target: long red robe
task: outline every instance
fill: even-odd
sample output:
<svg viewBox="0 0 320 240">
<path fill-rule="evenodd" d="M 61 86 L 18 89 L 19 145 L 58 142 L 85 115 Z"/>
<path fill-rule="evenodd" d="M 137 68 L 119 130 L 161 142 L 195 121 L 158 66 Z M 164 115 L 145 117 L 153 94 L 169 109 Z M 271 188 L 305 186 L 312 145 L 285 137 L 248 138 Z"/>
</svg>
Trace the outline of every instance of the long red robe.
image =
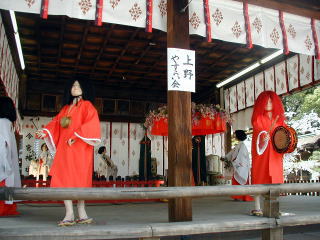
<svg viewBox="0 0 320 240">
<path fill-rule="evenodd" d="M 0 201 L 0 216 L 5 216 L 20 215 L 20 214 L 17 210 L 17 204 L 15 203 L 10 204 L 6 204 L 5 201 Z M 0 182 L 0 187 L 6 187 L 5 180 L 1 181 Z"/>
<path fill-rule="evenodd" d="M 253 197 L 252 197 L 248 195 L 235 195 L 230 197 L 233 199 L 243 201 L 252 201 L 254 200 Z M 232 185 L 240 185 L 234 177 L 233 175 L 232 180 Z M 247 182 L 245 185 L 249 185 L 249 178 Z"/>
<path fill-rule="evenodd" d="M 273 131 L 277 126 L 282 126 L 286 124 L 278 120 L 271 129 L 270 134 L 270 139 L 268 145 L 266 149 L 262 154 L 263 155 L 258 155 L 256 147 L 257 147 L 257 140 L 258 134 L 262 131 L 269 131 L 270 128 L 274 119 L 274 117 L 271 121 L 267 114 L 260 116 L 252 122 L 253 126 L 252 152 L 252 184 L 262 184 L 283 183 L 283 154 L 277 153 L 274 149 L 271 142 L 271 135 Z"/>
<path fill-rule="evenodd" d="M 69 105 L 64 106 L 60 112 L 44 129 L 48 136 L 45 139 L 48 146 L 51 151 L 57 150 L 56 151 L 52 166 L 49 173 L 52 177 L 50 187 L 92 187 L 93 159 L 93 145 L 100 144 L 100 124 L 97 112 L 96 110 L 90 101 L 82 100 L 72 108 L 68 116 L 71 116 L 71 125 L 67 128 L 62 128 L 60 124 L 60 119 L 68 114 Z M 66 143 L 71 138 L 76 139 L 75 143 L 70 146 Z"/>
</svg>

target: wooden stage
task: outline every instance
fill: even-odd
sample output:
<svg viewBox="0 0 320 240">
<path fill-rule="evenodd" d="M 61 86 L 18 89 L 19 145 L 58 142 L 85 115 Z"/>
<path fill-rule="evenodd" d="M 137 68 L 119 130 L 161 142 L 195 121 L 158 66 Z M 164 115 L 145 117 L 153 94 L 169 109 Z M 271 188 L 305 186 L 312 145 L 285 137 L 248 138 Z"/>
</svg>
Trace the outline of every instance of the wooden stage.
<svg viewBox="0 0 320 240">
<path fill-rule="evenodd" d="M 286 213 L 291 213 L 276 219 L 250 216 L 249 213 L 253 206 L 253 202 L 242 202 L 234 201 L 227 197 L 222 197 L 195 199 L 193 201 L 193 222 L 168 223 L 168 207 L 166 202 L 142 202 L 114 204 L 107 203 L 101 204 L 88 204 L 87 211 L 90 216 L 94 218 L 95 223 L 91 225 L 66 227 L 57 227 L 57 222 L 64 216 L 64 208 L 62 204 L 19 204 L 20 217 L 0 218 L 0 239 L 108 239 L 145 238 L 153 236 L 163 237 L 169 229 L 171 235 L 177 235 L 202 234 L 224 232 L 229 232 L 252 229 L 260 230 L 266 228 L 274 224 L 279 224 L 285 226 L 290 226 L 290 219 L 295 218 L 299 218 L 309 224 L 315 224 L 320 223 L 320 200 L 319 196 L 295 196 L 293 195 L 280 197 L 280 211 Z M 319 233 L 316 239 L 320 239 L 320 228 Z"/>
</svg>

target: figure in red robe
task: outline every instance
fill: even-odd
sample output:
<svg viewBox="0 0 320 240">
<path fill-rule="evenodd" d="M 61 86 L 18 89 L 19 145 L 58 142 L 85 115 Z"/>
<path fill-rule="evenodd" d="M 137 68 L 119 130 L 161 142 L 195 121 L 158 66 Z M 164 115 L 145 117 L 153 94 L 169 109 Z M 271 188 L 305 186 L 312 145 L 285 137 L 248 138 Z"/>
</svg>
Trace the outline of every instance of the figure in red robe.
<svg viewBox="0 0 320 240">
<path fill-rule="evenodd" d="M 52 177 L 50 187 L 69 188 L 82 187 L 92 187 L 93 159 L 93 155 L 94 145 L 98 145 L 101 142 L 100 137 L 100 124 L 97 112 L 93 105 L 90 101 L 88 87 L 85 82 L 77 80 L 71 83 L 73 84 L 66 88 L 65 97 L 66 104 L 55 118 L 46 126 L 41 130 L 37 132 L 37 136 L 44 139 L 50 151 L 55 155 L 52 166 L 49 173 Z M 87 216 L 85 209 L 85 205 L 83 200 L 78 200 L 78 209 L 79 219 L 75 222 L 74 217 L 72 202 L 71 200 L 65 200 L 66 214 L 65 218 L 59 222 L 58 226 L 68 226 L 77 223 L 91 223 L 92 219 Z"/>
<path fill-rule="evenodd" d="M 252 184 L 264 184 L 283 183 L 283 154 L 276 152 L 272 145 L 270 136 L 275 128 L 279 126 L 285 126 L 284 120 L 285 120 L 283 104 L 279 96 L 274 91 L 263 91 L 258 97 L 255 103 L 252 118 L 253 133 L 252 144 Z M 262 216 L 262 210 L 260 206 L 260 196 L 255 196 L 255 209 L 251 211 L 253 215 Z"/>
</svg>

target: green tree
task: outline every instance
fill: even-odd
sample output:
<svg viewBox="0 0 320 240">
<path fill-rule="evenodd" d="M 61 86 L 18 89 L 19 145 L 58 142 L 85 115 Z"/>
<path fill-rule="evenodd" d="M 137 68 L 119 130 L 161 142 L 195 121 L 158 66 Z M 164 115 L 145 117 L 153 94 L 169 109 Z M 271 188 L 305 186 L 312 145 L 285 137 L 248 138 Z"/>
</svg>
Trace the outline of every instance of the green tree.
<svg viewBox="0 0 320 240">
<path fill-rule="evenodd" d="M 292 120 L 297 120 L 302 119 L 304 115 L 309 113 L 313 111 L 314 112 L 318 114 L 319 117 L 320 115 L 320 86 L 315 86 L 317 87 L 310 88 L 300 92 L 287 96 L 283 98 L 283 102 L 285 109 L 286 112 L 293 112 L 291 121 Z"/>
<path fill-rule="evenodd" d="M 319 117 L 320 115 L 320 87 L 318 87 L 314 89 L 313 94 L 310 94 L 306 95 L 303 103 L 301 107 L 301 111 L 304 113 L 313 111 L 318 114 Z"/>
</svg>

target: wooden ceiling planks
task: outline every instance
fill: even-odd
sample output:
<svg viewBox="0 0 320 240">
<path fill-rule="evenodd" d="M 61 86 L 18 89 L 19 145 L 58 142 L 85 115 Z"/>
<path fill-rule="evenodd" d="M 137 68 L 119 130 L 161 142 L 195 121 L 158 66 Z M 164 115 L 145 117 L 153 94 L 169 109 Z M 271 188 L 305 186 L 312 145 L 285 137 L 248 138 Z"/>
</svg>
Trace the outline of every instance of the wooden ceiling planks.
<svg viewBox="0 0 320 240">
<path fill-rule="evenodd" d="M 166 102 L 166 33 L 156 30 L 151 33 L 147 33 L 142 29 L 112 24 L 105 24 L 101 27 L 94 26 L 92 21 L 73 19 L 63 16 L 49 16 L 49 20 L 42 20 L 39 16 L 25 13 L 17 13 L 17 19 L 22 41 L 22 46 L 26 63 L 26 72 L 28 83 L 28 92 L 32 93 L 34 84 L 29 84 L 34 81 L 47 83 L 47 89 L 52 92 L 54 82 L 63 83 L 66 79 L 81 77 L 90 79 L 96 86 L 114 87 L 123 88 L 123 91 L 130 91 L 123 95 L 133 100 L 141 97 L 137 95 L 139 89 L 145 90 L 144 95 L 148 95 L 147 89 L 160 90 L 152 93 L 148 98 L 154 101 Z M 197 76 L 197 90 L 199 95 L 210 86 L 264 56 L 273 51 L 256 47 L 252 50 L 247 49 L 242 45 L 215 40 L 211 43 L 206 42 L 204 38 L 197 36 L 191 36 L 190 42 L 191 48 L 196 51 Z M 113 92 L 105 92 L 101 97 L 114 98 Z"/>
<path fill-rule="evenodd" d="M 95 85 L 97 97 L 109 99 L 120 98 L 136 101 L 166 102 L 167 95 L 166 86 L 166 46 L 166 33 L 153 29 L 153 33 L 148 33 L 143 29 L 128 26 L 104 23 L 102 27 L 95 26 L 93 22 L 61 16 L 51 16 L 46 20 L 41 19 L 37 14 L 16 13 L 26 66 L 27 88 L 28 94 L 46 93 L 51 94 L 62 94 L 63 84 L 66 80 L 80 77 L 89 79 Z M 247 49 L 245 45 L 225 42 L 214 39 L 210 44 L 203 37 L 192 35 L 190 39 L 190 48 L 196 51 L 196 87 L 197 93 L 193 94 L 193 101 L 207 101 L 215 91 L 215 84 L 274 51 L 257 46 L 252 49 Z M 257 0 L 251 0 L 247 2 L 263 6 L 267 3 L 270 8 L 281 7 L 281 9 L 290 5 L 290 11 L 297 11 L 298 15 L 319 13 L 319 2 L 311 0 L 303 1 L 290 1 L 286 0 L 265 2 Z"/>
</svg>

